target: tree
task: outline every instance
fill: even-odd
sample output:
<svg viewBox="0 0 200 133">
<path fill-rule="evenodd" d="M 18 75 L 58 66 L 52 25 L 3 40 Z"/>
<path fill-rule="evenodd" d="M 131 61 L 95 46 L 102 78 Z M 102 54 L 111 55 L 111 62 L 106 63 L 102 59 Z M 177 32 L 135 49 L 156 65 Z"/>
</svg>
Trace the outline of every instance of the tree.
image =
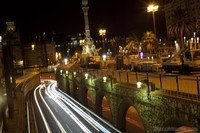
<svg viewBox="0 0 200 133">
<path fill-rule="evenodd" d="M 151 32 L 153 31 L 148 31 L 144 33 L 142 39 L 142 49 L 144 49 L 148 51 L 149 51 L 150 57 L 152 53 L 152 50 L 155 49 L 153 48 L 157 46 L 158 42 L 158 41 L 154 33 Z"/>
<path fill-rule="evenodd" d="M 138 53 L 138 51 L 140 43 L 138 37 L 133 33 L 131 33 L 126 39 L 126 46 L 125 46 L 128 51 L 128 54 L 133 54 Z"/>
<path fill-rule="evenodd" d="M 114 37 L 111 41 L 112 48 L 113 54 L 113 56 L 117 56 L 115 55 L 119 54 L 119 46 L 123 45 L 123 38 L 119 36 Z"/>
<path fill-rule="evenodd" d="M 180 47 L 183 48 L 184 46 L 184 37 L 182 36 L 187 35 L 193 30 L 194 26 L 194 22 L 191 20 L 187 11 L 180 8 L 179 8 L 173 11 L 171 24 L 169 25 L 167 29 L 169 38 L 173 38 L 174 37 L 178 39 L 177 41 L 180 43 Z"/>
<path fill-rule="evenodd" d="M 195 27 L 195 31 L 198 33 L 200 33 L 200 21 L 197 21 Z"/>
</svg>

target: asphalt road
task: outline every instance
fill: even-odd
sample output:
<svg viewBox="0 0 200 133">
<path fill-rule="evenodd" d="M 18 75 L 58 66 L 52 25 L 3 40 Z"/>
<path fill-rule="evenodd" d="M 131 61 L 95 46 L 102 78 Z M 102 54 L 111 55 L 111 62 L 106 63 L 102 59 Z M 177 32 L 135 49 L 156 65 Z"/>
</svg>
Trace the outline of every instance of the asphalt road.
<svg viewBox="0 0 200 133">
<path fill-rule="evenodd" d="M 44 133 L 45 132 L 51 132 L 56 133 L 60 132 L 75 133 L 88 133 L 107 132 L 111 132 L 105 128 L 87 114 L 68 98 L 57 88 L 56 83 L 55 81 L 48 81 L 44 83 L 43 83 L 39 86 L 32 92 L 30 96 L 31 96 L 30 100 L 33 105 L 34 109 L 38 132 Z M 116 130 L 116 132 L 121 132 L 117 130 Z"/>
</svg>

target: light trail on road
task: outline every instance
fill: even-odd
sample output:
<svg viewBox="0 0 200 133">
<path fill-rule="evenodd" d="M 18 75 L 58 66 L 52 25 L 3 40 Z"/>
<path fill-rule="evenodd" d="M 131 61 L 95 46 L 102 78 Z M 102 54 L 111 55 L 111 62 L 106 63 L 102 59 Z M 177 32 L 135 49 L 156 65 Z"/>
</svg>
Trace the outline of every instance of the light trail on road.
<svg viewBox="0 0 200 133">
<path fill-rule="evenodd" d="M 39 94 L 44 103 L 52 116 L 57 124 L 61 132 L 63 133 L 66 131 L 64 129 L 57 118 L 56 117 L 53 112 L 44 99 L 42 95 L 41 90 L 43 88 L 39 88 Z"/>
<path fill-rule="evenodd" d="M 56 87 L 52 85 L 49 85 L 47 88 L 46 94 L 60 106 L 65 112 L 66 113 L 76 122 L 79 127 L 81 127 L 82 130 L 87 133 L 91 133 L 91 131 L 86 127 L 85 126 L 76 116 L 76 114 L 75 116 L 71 110 L 70 112 L 70 109 L 61 101 L 63 100 L 62 97 L 61 98 L 58 94 L 57 96 L 55 92 L 54 94 L 55 91 L 51 91 Z M 52 81 L 52 84 L 56 83 Z"/>
<path fill-rule="evenodd" d="M 63 102 L 67 105 L 71 107 L 73 109 L 85 119 L 83 120 L 85 120 L 98 131 L 101 131 L 98 129 L 100 129 L 104 132 L 109 132 L 109 131 L 97 122 L 90 116 L 82 110 L 68 98 L 56 89 L 56 84 L 53 84 L 52 86 L 47 89 L 47 92 L 54 95 L 52 98 L 59 97 L 60 100 L 61 98 L 62 102 Z"/>
<path fill-rule="evenodd" d="M 105 127 L 96 120 L 82 109 L 82 105 L 78 104 L 75 100 L 73 102 L 72 98 L 57 88 L 57 82 L 54 80 L 43 80 L 39 86 L 34 90 L 34 100 L 36 104 L 35 105 L 37 109 L 40 115 L 45 126 L 47 132 L 49 133 L 59 131 L 63 133 L 68 132 L 72 133 L 74 132 L 93 133 L 97 132 L 110 133 L 114 131 L 115 132 L 121 132 L 110 125 L 111 131 Z M 37 121 L 37 117 L 36 119 L 37 123 L 42 121 Z M 53 126 L 54 128 L 51 127 Z"/>
<path fill-rule="evenodd" d="M 37 105 L 37 109 L 38 108 L 41 115 L 43 121 L 45 125 L 45 127 L 47 131 L 47 132 L 51 132 L 51 131 L 47 122 L 45 118 L 41 108 L 37 99 L 36 92 L 39 88 L 43 87 L 43 85 L 39 85 L 34 91 L 34 98 Z"/>
</svg>

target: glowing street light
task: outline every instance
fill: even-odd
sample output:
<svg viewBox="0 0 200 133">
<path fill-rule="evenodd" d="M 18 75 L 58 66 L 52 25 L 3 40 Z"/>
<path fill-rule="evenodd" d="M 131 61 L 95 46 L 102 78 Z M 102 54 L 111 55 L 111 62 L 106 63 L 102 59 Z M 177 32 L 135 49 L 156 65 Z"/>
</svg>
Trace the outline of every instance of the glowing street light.
<svg viewBox="0 0 200 133">
<path fill-rule="evenodd" d="M 89 74 L 87 73 L 85 73 L 85 79 L 88 79 Z"/>
<path fill-rule="evenodd" d="M 157 5 L 152 4 L 147 7 L 147 12 L 152 12 L 153 18 L 154 32 L 155 36 L 156 34 L 156 30 L 155 21 L 155 17 L 154 12 L 158 11 L 159 6 Z"/>
<path fill-rule="evenodd" d="M 106 29 L 100 29 L 99 31 L 99 35 L 102 36 L 102 40 L 103 48 L 103 53 L 105 53 L 105 45 L 104 47 L 105 44 L 104 37 L 106 34 Z"/>
<path fill-rule="evenodd" d="M 35 44 L 33 44 L 31 46 L 33 52 L 35 49 Z"/>
<path fill-rule="evenodd" d="M 66 76 L 68 76 L 69 72 L 70 71 L 66 70 Z"/>
<path fill-rule="evenodd" d="M 64 60 L 64 64 L 67 65 L 68 63 L 68 59 L 66 57 Z"/>
<path fill-rule="evenodd" d="M 105 75 L 103 78 L 103 82 L 106 82 L 107 81 L 107 77 Z"/>
<path fill-rule="evenodd" d="M 104 29 L 100 29 L 99 32 L 100 36 L 102 36 L 106 35 L 106 30 Z"/>
<path fill-rule="evenodd" d="M 79 42 L 82 47 L 84 44 L 84 40 L 80 40 Z"/>
<path fill-rule="evenodd" d="M 73 73 L 75 78 L 77 73 L 75 72 L 74 72 Z"/>
</svg>

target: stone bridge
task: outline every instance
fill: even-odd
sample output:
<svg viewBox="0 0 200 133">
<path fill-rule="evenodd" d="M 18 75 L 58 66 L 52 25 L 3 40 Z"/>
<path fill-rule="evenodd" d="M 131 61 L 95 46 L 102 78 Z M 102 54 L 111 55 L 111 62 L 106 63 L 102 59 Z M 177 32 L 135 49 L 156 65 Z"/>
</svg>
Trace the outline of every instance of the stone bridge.
<svg viewBox="0 0 200 133">
<path fill-rule="evenodd" d="M 110 121 L 113 125 L 125 133 L 127 131 L 126 126 L 126 116 L 129 108 L 134 107 L 140 119 L 140 122 L 144 128 L 144 132 L 148 133 L 161 132 L 176 132 L 175 130 L 182 128 L 190 129 L 194 132 L 200 132 L 200 103 L 199 99 L 193 100 L 179 96 L 175 94 L 170 93 L 170 94 L 163 90 L 154 88 L 153 84 L 149 86 L 149 84 L 143 84 L 140 89 L 136 85 L 119 83 L 111 79 L 106 79 L 106 81 L 93 76 L 86 76 L 83 72 L 79 73 L 71 71 L 71 72 L 63 70 L 64 71 L 56 71 L 56 78 L 58 82 L 58 86 L 65 92 L 90 109 L 100 116 L 102 116 L 102 106 L 103 98 L 105 97 L 110 108 L 111 115 L 112 117 Z M 90 107 L 87 98 L 89 93 L 92 101 Z"/>
</svg>

